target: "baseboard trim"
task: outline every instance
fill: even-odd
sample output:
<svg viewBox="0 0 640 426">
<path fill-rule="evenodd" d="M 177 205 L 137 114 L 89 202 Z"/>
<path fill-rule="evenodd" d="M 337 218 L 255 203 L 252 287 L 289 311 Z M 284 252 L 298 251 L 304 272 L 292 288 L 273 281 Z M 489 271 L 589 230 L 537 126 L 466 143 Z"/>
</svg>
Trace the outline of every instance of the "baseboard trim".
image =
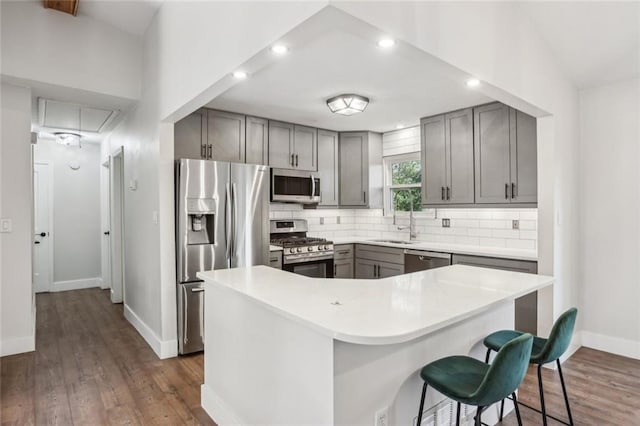
<svg viewBox="0 0 640 426">
<path fill-rule="evenodd" d="M 607 352 L 618 355 L 636 359 L 640 359 L 640 341 L 635 341 L 622 338 L 614 337 L 582 330 L 582 345 L 590 348 Z"/>
<path fill-rule="evenodd" d="M 71 280 L 65 281 L 61 281 L 53 282 L 51 290 L 52 292 L 56 292 L 73 290 L 100 287 L 101 278 L 87 278 L 85 279 Z"/>
<path fill-rule="evenodd" d="M 177 340 L 162 341 L 153 331 L 128 305 L 124 304 L 124 316 L 129 322 L 139 333 L 160 359 L 164 359 L 177 356 Z"/>
<path fill-rule="evenodd" d="M 246 423 L 239 420 L 239 418 L 222 400 L 210 387 L 205 384 L 201 385 L 201 405 L 210 418 L 219 426 L 236 425 L 242 425 Z"/>
<path fill-rule="evenodd" d="M 97 278 L 98 286 L 102 289 L 107 289 L 111 287 L 100 277 L 101 278 Z"/>
<path fill-rule="evenodd" d="M 35 333 L 34 335 L 0 341 L 0 355 L 1 357 L 23 353 L 35 351 Z"/>
</svg>

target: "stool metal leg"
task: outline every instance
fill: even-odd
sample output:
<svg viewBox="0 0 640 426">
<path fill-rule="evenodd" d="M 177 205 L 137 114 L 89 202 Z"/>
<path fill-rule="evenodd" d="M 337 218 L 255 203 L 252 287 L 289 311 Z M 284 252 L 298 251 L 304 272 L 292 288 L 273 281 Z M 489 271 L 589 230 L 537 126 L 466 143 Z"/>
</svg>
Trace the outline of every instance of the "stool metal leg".
<svg viewBox="0 0 640 426">
<path fill-rule="evenodd" d="M 567 410 L 569 422 L 570 425 L 573 425 L 573 420 L 567 393 L 565 384 L 562 371 L 560 360 L 556 360 L 559 373 L 563 392 L 565 403 Z"/>
<path fill-rule="evenodd" d="M 482 426 L 481 416 L 483 408 L 483 407 L 478 406 L 477 408 L 476 421 L 476 426 Z"/>
<path fill-rule="evenodd" d="M 461 403 L 459 402 L 457 402 L 457 409 L 456 422 L 456 426 L 460 426 L 460 419 L 461 407 Z"/>
<path fill-rule="evenodd" d="M 501 402 L 500 413 L 499 417 L 499 421 L 502 421 L 503 419 L 504 407 L 505 401 L 504 398 Z"/>
<path fill-rule="evenodd" d="M 518 405 L 517 397 L 515 391 L 512 395 L 514 406 L 515 411 L 518 423 L 519 426 L 522 426 L 522 422 L 520 413 Z M 502 416 L 500 420 L 501 422 L 502 420 Z M 503 399 L 503 403 L 504 405 L 504 401 Z"/>
<path fill-rule="evenodd" d="M 427 382 L 424 382 L 421 399 L 419 411 L 416 426 L 420 426 L 422 418 L 423 411 L 426 393 L 427 387 L 428 386 Z"/>
<path fill-rule="evenodd" d="M 489 363 L 489 359 L 491 351 L 491 348 L 488 348 L 486 353 L 485 362 L 486 363 L 488 364 Z"/>
<path fill-rule="evenodd" d="M 540 398 L 542 415 L 543 419 L 543 426 L 547 426 L 547 418 L 544 398 L 544 394 L 541 369 L 543 365 L 539 364 L 538 367 L 538 379 Z"/>
</svg>

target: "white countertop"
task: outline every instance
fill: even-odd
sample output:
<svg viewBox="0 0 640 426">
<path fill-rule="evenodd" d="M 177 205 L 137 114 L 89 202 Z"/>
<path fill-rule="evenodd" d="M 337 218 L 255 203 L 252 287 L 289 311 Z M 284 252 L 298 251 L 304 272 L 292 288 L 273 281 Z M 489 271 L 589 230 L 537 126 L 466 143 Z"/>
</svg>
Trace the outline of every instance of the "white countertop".
<svg viewBox="0 0 640 426">
<path fill-rule="evenodd" d="M 533 261 L 538 261 L 538 255 L 536 250 L 511 249 L 505 248 L 466 245 L 442 243 L 437 243 L 422 241 L 415 241 L 405 244 L 400 244 L 385 242 L 374 241 L 363 237 L 339 237 L 332 238 L 333 244 L 365 244 L 408 249 L 436 251 L 439 252 L 469 255 L 520 260 Z"/>
<path fill-rule="evenodd" d="M 264 266 L 259 266 L 202 272 L 196 275 L 205 281 L 205 286 L 216 285 L 242 294 L 260 304 L 293 320 L 305 324 L 326 335 L 338 340 L 360 344 L 391 344 L 405 342 L 427 334 L 524 295 L 552 284 L 553 277 L 458 265 L 440 268 L 376 280 L 346 279 L 315 279 Z"/>
</svg>

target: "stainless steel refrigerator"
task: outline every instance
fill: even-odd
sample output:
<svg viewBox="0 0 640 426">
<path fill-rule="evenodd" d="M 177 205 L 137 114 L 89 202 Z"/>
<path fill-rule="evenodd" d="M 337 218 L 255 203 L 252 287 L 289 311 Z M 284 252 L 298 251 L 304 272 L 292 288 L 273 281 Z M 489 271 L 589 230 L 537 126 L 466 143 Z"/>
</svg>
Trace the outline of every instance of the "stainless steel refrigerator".
<svg viewBox="0 0 640 426">
<path fill-rule="evenodd" d="M 201 160 L 180 159 L 176 163 L 176 232 L 178 327 L 178 353 L 185 354 L 204 350 L 204 287 L 195 274 L 200 271 L 264 264 L 268 264 L 269 244 L 269 167 L 253 165 Z"/>
</svg>

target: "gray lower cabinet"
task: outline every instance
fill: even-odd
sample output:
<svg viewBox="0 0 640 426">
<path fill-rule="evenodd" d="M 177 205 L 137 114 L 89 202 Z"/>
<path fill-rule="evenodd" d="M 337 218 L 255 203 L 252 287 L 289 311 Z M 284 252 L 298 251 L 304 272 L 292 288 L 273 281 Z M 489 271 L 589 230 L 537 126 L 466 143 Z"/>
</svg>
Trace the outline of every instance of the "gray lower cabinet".
<svg viewBox="0 0 640 426">
<path fill-rule="evenodd" d="M 207 158 L 217 161 L 226 161 L 240 163 L 245 163 L 245 115 L 215 110 L 208 110 L 207 123 Z"/>
<path fill-rule="evenodd" d="M 354 277 L 354 248 L 353 244 L 334 245 L 334 278 L 350 279 Z"/>
<path fill-rule="evenodd" d="M 537 274 L 537 262 L 495 258 L 478 256 L 460 255 L 454 254 L 452 257 L 452 264 L 459 264 L 519 272 L 526 273 Z M 522 331 L 537 334 L 537 291 L 519 298 L 515 300 L 515 329 Z"/>
<path fill-rule="evenodd" d="M 423 168 L 423 204 L 436 206 L 450 204 L 472 204 L 474 200 L 474 183 L 473 112 L 470 108 L 433 117 L 421 119 L 421 140 Z"/>
<path fill-rule="evenodd" d="M 339 175 L 338 162 L 339 156 L 338 133 L 331 131 L 319 129 L 317 133 L 318 155 L 318 174 L 321 183 L 320 194 L 321 199 L 318 205 L 325 207 L 336 207 L 339 203 Z"/>
<path fill-rule="evenodd" d="M 251 164 L 264 165 L 268 165 L 268 120 L 261 118 L 246 116 L 246 163 Z"/>
<path fill-rule="evenodd" d="M 494 103 L 474 108 L 475 191 L 475 202 L 481 204 L 537 203 L 537 150 L 536 119 L 501 103 Z"/>
<path fill-rule="evenodd" d="M 382 188 L 383 184 L 382 169 L 382 138 L 380 134 L 371 132 L 341 132 L 339 136 L 339 203 L 341 207 L 359 207 L 382 208 Z"/>
<path fill-rule="evenodd" d="M 207 159 L 207 109 L 200 109 L 175 123 L 174 128 L 174 159 Z"/>
<path fill-rule="evenodd" d="M 380 246 L 376 246 L 361 244 L 355 245 L 355 278 L 363 279 L 384 278 L 404 274 L 404 253 L 402 249 Z"/>
<path fill-rule="evenodd" d="M 270 167 L 308 171 L 317 171 L 317 129 L 288 123 L 269 120 L 269 163 Z"/>
<path fill-rule="evenodd" d="M 278 269 L 282 269 L 282 258 L 283 254 L 281 250 L 276 250 L 278 251 L 270 251 L 269 256 L 269 266 Z"/>
</svg>

